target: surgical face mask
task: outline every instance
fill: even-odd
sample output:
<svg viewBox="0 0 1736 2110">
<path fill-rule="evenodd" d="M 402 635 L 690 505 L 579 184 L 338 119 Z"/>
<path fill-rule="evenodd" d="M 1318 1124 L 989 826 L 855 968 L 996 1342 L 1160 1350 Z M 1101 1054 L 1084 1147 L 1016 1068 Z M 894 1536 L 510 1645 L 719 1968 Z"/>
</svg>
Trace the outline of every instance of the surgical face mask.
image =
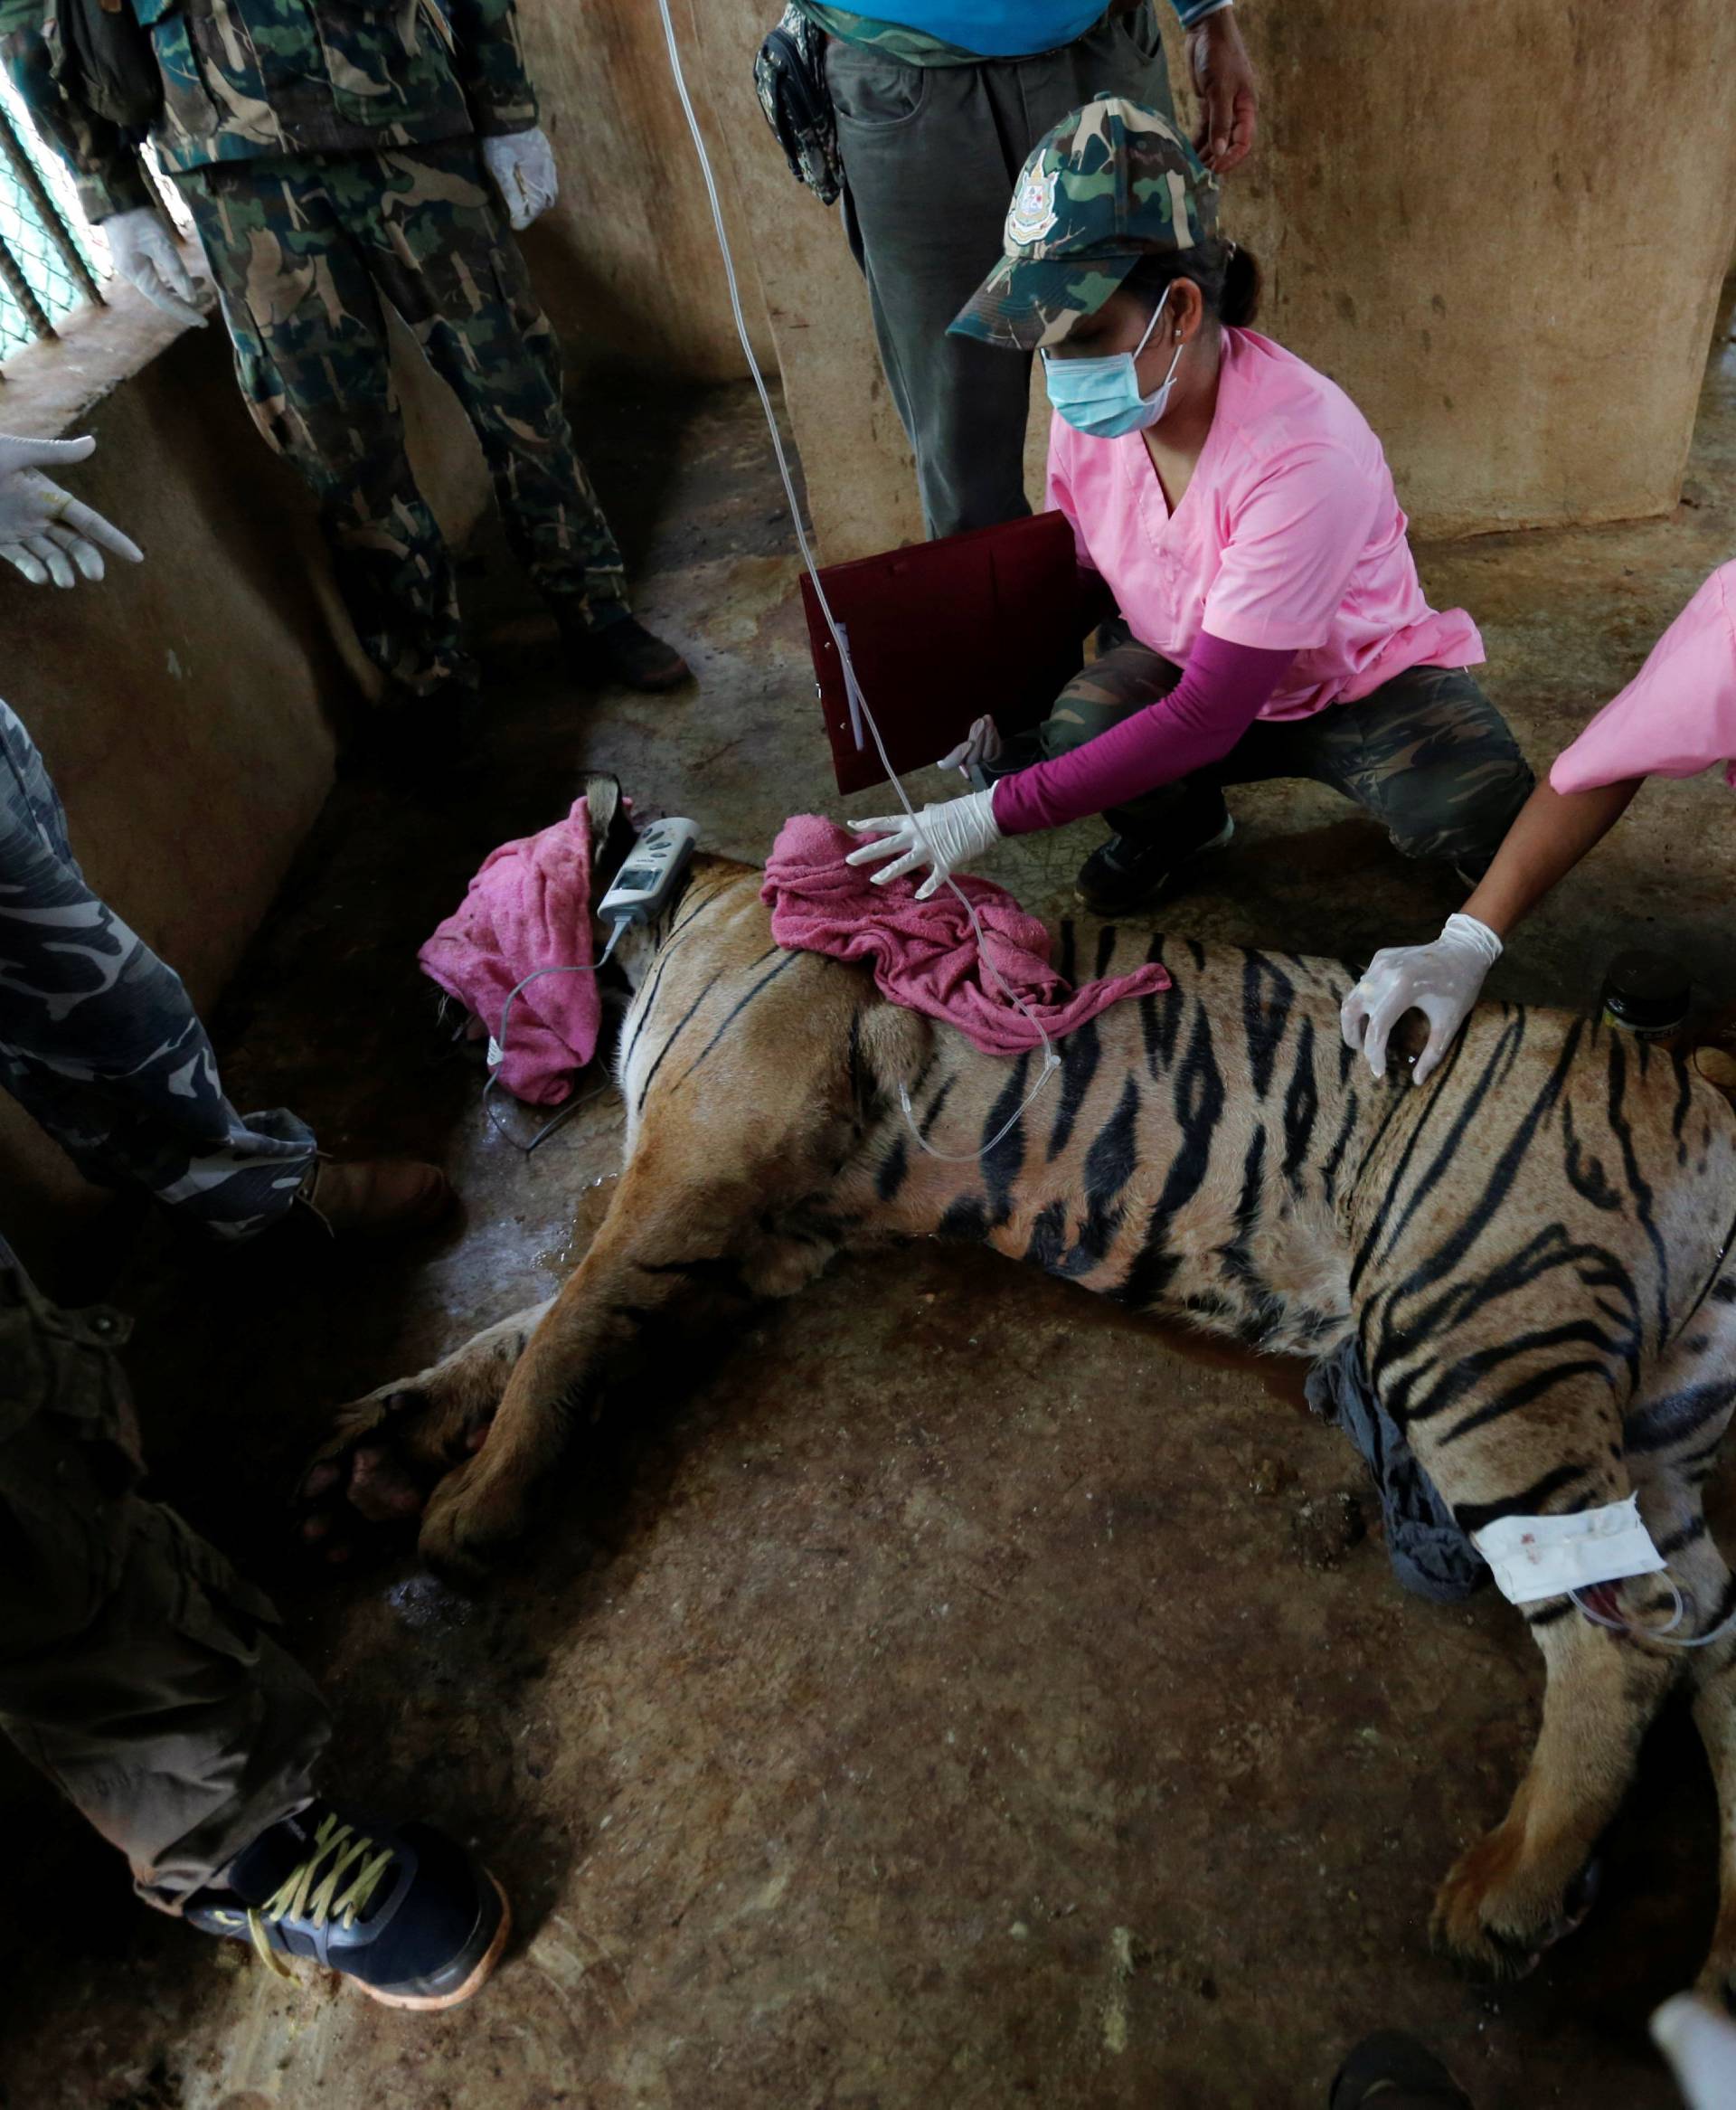
<svg viewBox="0 0 1736 2110">
<path fill-rule="evenodd" d="M 1165 413 L 1184 345 L 1179 344 L 1166 376 L 1150 397 L 1141 395 L 1136 364 L 1154 333 L 1169 295 L 1166 288 L 1137 351 L 1103 356 L 1043 357 L 1045 385 L 1051 404 L 1059 416 L 1085 436 L 1117 438 L 1155 425 Z"/>
</svg>

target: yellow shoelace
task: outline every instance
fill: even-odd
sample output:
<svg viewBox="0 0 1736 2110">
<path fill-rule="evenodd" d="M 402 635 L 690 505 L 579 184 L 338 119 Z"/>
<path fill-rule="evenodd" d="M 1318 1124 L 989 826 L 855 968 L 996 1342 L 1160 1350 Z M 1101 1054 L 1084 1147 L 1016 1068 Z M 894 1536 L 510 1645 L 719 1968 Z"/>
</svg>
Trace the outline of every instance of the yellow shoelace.
<svg viewBox="0 0 1736 2110">
<path fill-rule="evenodd" d="M 265 1923 L 278 1923 L 288 1916 L 307 1920 L 318 1931 L 335 1917 L 347 1930 L 368 1904 L 395 1855 L 390 1847 L 374 1853 L 372 1837 L 357 1834 L 333 1813 L 322 1820 L 315 1837 L 314 1850 L 263 1907 L 249 1909 L 247 1916 L 253 1945 L 262 1959 L 278 1976 L 294 1977 L 270 1943 Z M 363 1862 L 340 1897 L 337 1884 L 359 1860 Z M 316 1885 L 315 1879 L 320 1862 L 332 1855 L 331 1866 Z"/>
</svg>

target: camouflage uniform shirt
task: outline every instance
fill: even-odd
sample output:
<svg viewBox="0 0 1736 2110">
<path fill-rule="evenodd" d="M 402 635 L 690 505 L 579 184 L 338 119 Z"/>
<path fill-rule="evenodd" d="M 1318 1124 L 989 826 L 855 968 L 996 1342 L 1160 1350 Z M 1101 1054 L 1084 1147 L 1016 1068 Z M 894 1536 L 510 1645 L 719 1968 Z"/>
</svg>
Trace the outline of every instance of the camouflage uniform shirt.
<svg viewBox="0 0 1736 2110">
<path fill-rule="evenodd" d="M 165 167 L 175 173 L 235 160 L 400 147 L 525 129 L 537 122 L 537 105 L 524 67 L 513 0 L 130 0 L 152 40 L 163 83 L 163 104 L 149 135 Z M 54 71 L 53 0 L 0 0 L 0 53 L 41 130 L 75 172 L 84 210 L 94 220 L 152 202 L 127 137 L 68 96 Z"/>
</svg>

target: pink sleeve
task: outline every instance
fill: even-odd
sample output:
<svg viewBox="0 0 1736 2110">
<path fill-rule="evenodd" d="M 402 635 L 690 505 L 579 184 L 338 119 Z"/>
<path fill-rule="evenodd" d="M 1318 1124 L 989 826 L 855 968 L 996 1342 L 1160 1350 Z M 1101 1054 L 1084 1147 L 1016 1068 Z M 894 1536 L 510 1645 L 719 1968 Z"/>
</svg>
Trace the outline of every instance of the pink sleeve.
<svg viewBox="0 0 1736 2110">
<path fill-rule="evenodd" d="M 1736 786 L 1736 621 L 1731 602 L 1736 594 L 1736 563 L 1713 572 L 1654 648 L 1640 673 L 1599 713 L 1551 768 L 1550 781 L 1556 792 L 1570 794 L 1653 774 L 1678 777 L 1694 775 L 1718 762 L 1729 763 L 1728 780 Z"/>
<path fill-rule="evenodd" d="M 1081 569 L 1090 572 L 1097 570 L 1081 531 L 1069 473 L 1070 429 L 1058 416 L 1052 418 L 1047 456 L 1046 484 L 1046 507 L 1061 511 L 1068 521 L 1074 536 L 1078 563 Z"/>
<path fill-rule="evenodd" d="M 1175 689 L 1071 752 L 1001 780 L 994 789 L 994 816 L 1004 835 L 1015 835 L 1059 826 L 1108 809 L 1193 772 L 1227 754 L 1257 717 L 1296 657 L 1290 649 L 1265 650 L 1235 644 L 1203 631 Z"/>
<path fill-rule="evenodd" d="M 1312 444 L 1295 448 L 1284 457 L 1236 509 L 1203 611 L 1203 627 L 1221 639 L 1266 649 L 1310 650 L 1324 645 L 1379 513 L 1382 491 L 1344 449 Z"/>
</svg>

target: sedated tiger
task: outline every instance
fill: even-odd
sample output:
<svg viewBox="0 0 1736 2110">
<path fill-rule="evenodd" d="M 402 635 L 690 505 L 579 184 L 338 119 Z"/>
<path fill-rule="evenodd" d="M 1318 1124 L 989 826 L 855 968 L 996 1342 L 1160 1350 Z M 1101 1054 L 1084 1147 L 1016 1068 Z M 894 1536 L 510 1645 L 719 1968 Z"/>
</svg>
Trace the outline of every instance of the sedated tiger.
<svg viewBox="0 0 1736 2110">
<path fill-rule="evenodd" d="M 1199 944 L 1080 921 L 1073 943 L 1099 976 L 1159 958 L 1173 988 L 1111 1008 L 1061 1043 L 1060 1078 L 978 1159 L 1027 1093 L 1029 1058 L 1009 1064 L 878 996 L 867 970 L 773 944 L 757 868 L 703 856 L 658 923 L 632 930 L 616 955 L 630 994 L 613 1065 L 627 1112 L 624 1174 L 589 1251 L 555 1299 L 492 1327 L 437 1366 L 344 1408 L 299 1496 L 322 1524 L 420 1509 L 420 1549 L 437 1566 L 475 1575 L 525 1533 L 535 1495 L 577 1424 L 596 1412 L 612 1365 L 680 1301 L 690 1313 L 797 1292 L 838 1254 L 934 1234 L 979 1241 L 1144 1312 L 1182 1319 L 1273 1353 L 1323 1354 L 1356 1334 L 1376 1387 L 1462 1527 L 1637 1498 L 1669 1574 L 1611 1587 L 1602 1600 L 1637 1623 L 1665 1614 L 1674 1582 L 1688 1612 L 1676 1638 L 1711 1632 L 1736 1608 L 1736 1583 L 1707 1532 L 1701 1495 L 1736 1398 L 1736 1112 L 1693 1068 L 1569 1013 L 1483 1005 L 1429 1087 L 1371 1081 L 1336 1030 L 1351 970 L 1337 961 Z M 1561 1596 L 1524 1608 L 1548 1670 L 1541 1735 L 1508 1815 L 1448 1872 L 1433 1912 L 1437 1944 L 1459 1963 L 1496 1975 L 1522 1972 L 1580 1913 L 1580 1875 L 1628 1785 L 1643 1732 L 1677 1679 L 1685 1679 L 1724 1809 L 1721 1913 L 1703 1984 L 1736 1992 L 1736 1634 L 1688 1651 L 1608 1631 Z M 600 886 L 631 843 L 612 779 L 589 782 Z M 917 1129 L 950 1163 L 919 1148 L 900 1104 L 904 1088 Z"/>
</svg>

